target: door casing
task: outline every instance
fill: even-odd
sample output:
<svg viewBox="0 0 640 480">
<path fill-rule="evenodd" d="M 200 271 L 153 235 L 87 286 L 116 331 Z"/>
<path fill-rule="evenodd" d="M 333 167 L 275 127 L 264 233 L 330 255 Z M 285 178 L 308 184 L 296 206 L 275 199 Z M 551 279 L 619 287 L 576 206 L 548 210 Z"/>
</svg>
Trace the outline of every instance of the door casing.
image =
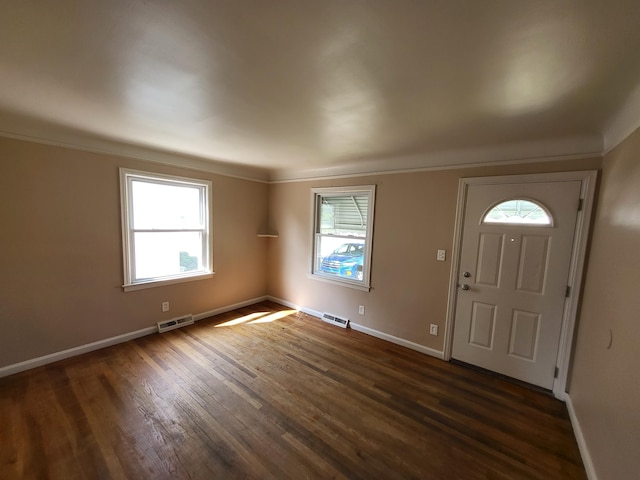
<svg viewBox="0 0 640 480">
<path fill-rule="evenodd" d="M 537 183 L 567 181 L 581 181 L 581 190 L 582 208 L 578 213 L 570 264 L 568 285 L 570 290 L 565 302 L 558 355 L 556 366 L 558 374 L 554 381 L 552 391 L 554 396 L 561 400 L 565 400 L 579 299 L 583 278 L 583 272 L 594 201 L 597 171 L 576 171 L 568 172 L 536 174 L 461 178 L 459 183 L 451 269 L 444 343 L 444 359 L 448 361 L 451 357 L 453 340 L 453 331 L 458 290 L 459 266 L 462 242 L 465 207 L 468 188 L 473 185 L 489 185 L 523 183 Z"/>
</svg>

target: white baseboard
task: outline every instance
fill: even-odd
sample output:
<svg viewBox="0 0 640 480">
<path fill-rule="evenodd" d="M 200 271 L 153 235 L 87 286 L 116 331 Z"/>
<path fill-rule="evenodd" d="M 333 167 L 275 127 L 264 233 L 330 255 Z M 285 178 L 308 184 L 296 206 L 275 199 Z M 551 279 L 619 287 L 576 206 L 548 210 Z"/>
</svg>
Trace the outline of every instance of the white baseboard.
<svg viewBox="0 0 640 480">
<path fill-rule="evenodd" d="M 113 345 L 121 343 L 154 333 L 158 331 L 157 326 L 154 326 L 98 341 L 61 351 L 10 365 L 0 368 L 0 378 L 15 374 L 24 371 L 61 360 L 93 351 Z"/>
<path fill-rule="evenodd" d="M 375 330 L 365 326 L 349 322 L 349 325 L 352 329 L 408 348 L 440 359 L 444 359 L 444 352 L 433 349 L 386 333 Z M 321 318 L 322 316 L 322 312 L 316 311 L 273 296 L 269 296 L 268 300 L 303 312 L 316 317 Z"/>
<path fill-rule="evenodd" d="M 598 478 L 593 464 L 591 456 L 578 419 L 575 412 L 570 395 L 566 393 L 565 400 L 577 443 L 579 448 L 587 476 L 589 480 L 598 480 Z"/>
<path fill-rule="evenodd" d="M 153 326 L 76 347 L 6 366 L 0 368 L 0 378 L 75 356 L 145 336 L 157 332 L 157 326 Z M 318 318 L 322 318 L 322 312 L 307 308 L 273 296 L 263 296 L 193 315 L 194 320 L 197 321 L 258 303 L 267 300 L 298 310 Z M 443 352 L 382 332 L 357 324 L 349 322 L 352 329 L 420 352 L 440 359 L 444 358 Z"/>
<path fill-rule="evenodd" d="M 93 351 L 155 333 L 158 331 L 157 326 L 153 326 L 87 344 L 17 363 L 0 368 L 0 378 L 15 374 L 24 371 L 61 360 Z M 241 302 L 198 314 L 193 316 L 194 320 L 198 321 L 213 316 L 240 308 L 255 304 L 268 299 L 267 295 Z"/>
<path fill-rule="evenodd" d="M 349 326 L 354 330 L 379 338 L 390 342 L 443 360 L 444 358 L 444 352 L 433 349 L 389 334 L 372 329 L 371 328 L 350 322 Z"/>
</svg>

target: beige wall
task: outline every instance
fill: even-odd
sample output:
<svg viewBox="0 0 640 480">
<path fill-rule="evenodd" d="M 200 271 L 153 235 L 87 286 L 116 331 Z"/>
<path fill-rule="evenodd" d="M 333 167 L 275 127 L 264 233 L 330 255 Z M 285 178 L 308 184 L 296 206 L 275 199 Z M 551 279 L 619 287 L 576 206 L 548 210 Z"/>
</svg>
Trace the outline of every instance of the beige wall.
<svg viewBox="0 0 640 480">
<path fill-rule="evenodd" d="M 640 129 L 605 157 L 582 306 L 578 329 L 570 396 L 599 479 L 632 480 L 640 477 L 640 377 L 638 370 L 640 363 L 640 238 Z M 610 331 L 614 337 L 609 349 Z"/>
<path fill-rule="evenodd" d="M 439 351 L 443 350 L 443 342 L 457 197 L 458 181 L 461 177 L 598 169 L 601 163 L 598 158 L 572 161 L 395 174 L 332 180 L 271 184 L 269 196 L 270 225 L 279 232 L 280 238 L 269 240 L 268 292 L 274 296 L 314 310 L 343 315 L 355 322 L 387 334 Z M 377 184 L 373 246 L 371 292 L 364 292 L 307 278 L 310 262 L 312 238 L 311 199 L 310 189 L 314 187 Z M 436 262 L 437 249 L 447 249 L 447 262 Z M 430 322 L 440 326 L 438 338 L 428 334 Z M 366 316 L 358 315 L 358 305 L 365 305 Z"/>
<path fill-rule="evenodd" d="M 0 283 L 0 367 L 152 326 L 158 321 L 189 313 L 197 314 L 261 296 L 266 294 L 266 239 L 257 238 L 256 233 L 266 221 L 268 185 L 123 158 L 0 138 L 0 217 L 1 221 L 0 250 L 2 261 Z M 211 180 L 213 184 L 213 255 L 215 276 L 211 279 L 124 293 L 121 287 L 123 278 L 119 181 L 118 170 L 120 166 Z M 161 301 L 169 301 L 172 309 L 167 313 L 161 313 Z"/>
<path fill-rule="evenodd" d="M 335 180 L 295 182 L 269 185 L 129 159 L 0 138 L 0 204 L 2 265 L 0 283 L 0 367 L 152 326 L 158 321 L 187 313 L 200 313 L 268 294 L 316 310 L 341 314 L 366 326 L 436 350 L 442 350 L 458 179 L 462 177 L 599 169 L 602 162 L 598 159 L 383 175 Z M 579 329 L 570 396 L 600 478 L 635 478 L 640 440 L 640 382 L 636 371 L 640 361 L 640 296 L 637 292 L 640 280 L 640 130 L 605 158 Z M 208 179 L 213 182 L 214 279 L 124 293 L 121 287 L 123 280 L 118 166 Z M 377 184 L 371 293 L 307 279 L 311 242 L 311 186 Z M 281 235 L 276 239 L 258 239 L 255 234 L 267 224 Z M 440 325 L 439 337 L 428 336 L 429 322 Z M 435 261 L 436 249 L 447 249 L 447 262 Z M 171 312 L 161 313 L 160 302 L 171 301 Z M 366 316 L 357 315 L 358 305 L 366 305 Z M 613 332 L 613 346 L 608 350 L 609 330 Z"/>
</svg>

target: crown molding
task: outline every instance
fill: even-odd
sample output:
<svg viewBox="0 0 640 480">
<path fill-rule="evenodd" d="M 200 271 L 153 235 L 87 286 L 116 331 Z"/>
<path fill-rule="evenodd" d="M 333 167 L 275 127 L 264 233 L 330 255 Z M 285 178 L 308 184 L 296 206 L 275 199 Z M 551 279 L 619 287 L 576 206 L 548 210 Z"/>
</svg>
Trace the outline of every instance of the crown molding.
<svg viewBox="0 0 640 480">
<path fill-rule="evenodd" d="M 570 137 L 534 142 L 507 144 L 492 147 L 474 148 L 363 160 L 329 167 L 309 168 L 269 169 L 229 163 L 127 144 L 97 139 L 90 145 L 78 145 L 74 143 L 45 139 L 39 137 L 0 131 L 0 136 L 19 140 L 88 152 L 141 160 L 261 183 L 281 183 L 401 173 L 526 163 L 544 162 L 586 158 L 601 157 L 603 150 L 603 138 L 597 135 Z M 624 129 L 629 134 L 634 130 Z M 633 118 L 630 114 L 623 117 Z"/>
<path fill-rule="evenodd" d="M 122 143 L 96 139 L 91 141 L 92 145 L 80 145 L 73 143 L 8 132 L 0 131 L 0 137 L 8 138 L 40 144 L 93 153 L 109 155 L 132 159 L 145 161 L 229 177 L 263 183 L 267 183 L 269 179 L 269 173 L 267 169 L 223 162 L 198 157 L 191 155 L 158 150 Z"/>
<path fill-rule="evenodd" d="M 542 162 L 601 157 L 603 148 L 603 138 L 599 135 L 591 135 L 513 144 L 508 144 L 492 147 L 445 151 L 398 157 L 391 157 L 351 163 L 344 165 L 311 169 L 271 169 L 270 183 L 284 183 L 302 181 L 355 177 L 374 175 L 405 173 L 411 172 L 512 164 Z"/>
</svg>

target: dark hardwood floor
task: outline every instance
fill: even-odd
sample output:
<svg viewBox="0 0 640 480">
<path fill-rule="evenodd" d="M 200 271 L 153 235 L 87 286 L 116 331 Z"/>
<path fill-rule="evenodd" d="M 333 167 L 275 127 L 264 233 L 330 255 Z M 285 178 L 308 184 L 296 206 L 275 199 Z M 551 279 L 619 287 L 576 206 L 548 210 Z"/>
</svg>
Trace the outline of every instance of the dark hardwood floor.
<svg viewBox="0 0 640 480">
<path fill-rule="evenodd" d="M 586 479 L 564 403 L 546 395 L 464 367 L 453 365 L 354 331 L 341 329 L 272 303 L 262 303 L 163 334 L 153 335 L 8 377 L 0 380 L 0 478 L 5 479 L 237 479 L 546 479 Z"/>
</svg>

